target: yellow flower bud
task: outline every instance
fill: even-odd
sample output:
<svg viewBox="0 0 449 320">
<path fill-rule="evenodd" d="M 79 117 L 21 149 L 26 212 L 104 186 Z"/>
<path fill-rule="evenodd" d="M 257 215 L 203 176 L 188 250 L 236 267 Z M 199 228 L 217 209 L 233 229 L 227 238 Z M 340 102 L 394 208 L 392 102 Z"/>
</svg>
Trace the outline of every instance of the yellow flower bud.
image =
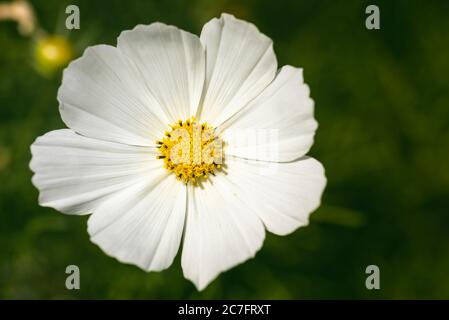
<svg viewBox="0 0 449 320">
<path fill-rule="evenodd" d="M 65 38 L 60 36 L 48 36 L 38 39 L 35 48 L 35 55 L 36 65 L 39 71 L 46 73 L 51 73 L 60 69 L 67 65 L 73 56 L 73 50 L 72 46 L 69 41 Z"/>
</svg>

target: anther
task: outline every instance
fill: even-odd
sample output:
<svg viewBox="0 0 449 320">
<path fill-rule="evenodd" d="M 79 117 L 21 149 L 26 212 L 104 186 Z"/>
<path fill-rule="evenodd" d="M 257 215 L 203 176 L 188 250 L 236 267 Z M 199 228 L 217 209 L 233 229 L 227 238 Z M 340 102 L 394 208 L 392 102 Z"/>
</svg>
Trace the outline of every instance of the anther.
<svg viewBox="0 0 449 320">
<path fill-rule="evenodd" d="M 202 149 L 215 139 L 212 128 L 205 123 L 199 124 L 193 116 L 185 121 L 179 120 L 171 125 L 171 131 L 165 131 L 162 140 L 156 141 L 159 152 L 157 159 L 163 159 L 163 166 L 169 171 L 174 173 L 176 178 L 187 184 L 197 185 L 201 180 L 210 176 L 209 174 L 215 175 L 213 171 L 220 167 L 215 163 L 211 164 L 206 162 L 202 158 Z M 184 159 L 182 163 L 174 162 L 170 155 L 174 151 L 173 157 L 179 157 L 184 156 L 184 152 L 187 152 L 188 160 Z M 185 130 L 183 135 L 179 135 L 176 140 L 172 140 L 175 135 L 173 132 L 178 129 Z M 201 128 L 203 135 L 207 132 L 206 136 L 196 134 L 196 128 Z M 209 150 L 207 156 L 213 157 L 214 153 L 213 150 Z M 189 148 L 186 150 L 181 148 Z"/>
</svg>

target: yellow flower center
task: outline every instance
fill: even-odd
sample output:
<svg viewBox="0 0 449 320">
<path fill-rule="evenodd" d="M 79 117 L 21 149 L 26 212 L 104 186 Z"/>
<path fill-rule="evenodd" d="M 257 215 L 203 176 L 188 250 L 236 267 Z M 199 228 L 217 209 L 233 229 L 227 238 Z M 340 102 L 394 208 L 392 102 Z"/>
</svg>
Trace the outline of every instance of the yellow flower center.
<svg viewBox="0 0 449 320">
<path fill-rule="evenodd" d="M 214 171 L 222 169 L 222 141 L 215 136 L 215 129 L 206 123 L 198 124 L 195 118 L 193 117 L 185 121 L 179 120 L 177 123 L 170 125 L 171 130 L 166 132 L 164 137 L 160 140 L 156 142 L 158 145 L 160 155 L 157 156 L 158 159 L 163 159 L 165 168 L 170 172 L 173 172 L 177 178 L 185 183 L 198 184 L 202 180 L 208 178 L 209 174 L 215 175 Z"/>
</svg>

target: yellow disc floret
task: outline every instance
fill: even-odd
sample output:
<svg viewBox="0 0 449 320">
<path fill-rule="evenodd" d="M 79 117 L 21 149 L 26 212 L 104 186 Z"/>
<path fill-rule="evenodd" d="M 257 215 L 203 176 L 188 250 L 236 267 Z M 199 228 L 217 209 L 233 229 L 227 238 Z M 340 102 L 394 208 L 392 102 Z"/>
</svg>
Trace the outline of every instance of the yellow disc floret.
<svg viewBox="0 0 449 320">
<path fill-rule="evenodd" d="M 179 120 L 177 123 L 170 125 L 171 130 L 166 132 L 164 137 L 157 142 L 160 154 L 157 159 L 163 159 L 165 168 L 169 171 L 174 173 L 178 179 L 186 183 L 198 184 L 202 179 L 207 179 L 209 174 L 215 175 L 214 171 L 221 169 L 222 163 L 222 146 L 221 141 L 214 135 L 214 128 L 210 126 L 206 123 L 198 124 L 195 118 L 193 117 L 185 121 Z"/>
</svg>

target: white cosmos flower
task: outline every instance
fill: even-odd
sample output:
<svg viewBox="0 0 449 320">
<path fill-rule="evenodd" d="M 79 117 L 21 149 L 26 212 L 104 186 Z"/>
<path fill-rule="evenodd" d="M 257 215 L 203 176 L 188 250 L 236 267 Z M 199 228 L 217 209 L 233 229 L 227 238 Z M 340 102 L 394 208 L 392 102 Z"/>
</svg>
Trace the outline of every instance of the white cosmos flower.
<svg viewBox="0 0 449 320">
<path fill-rule="evenodd" d="M 309 95 L 309 88 L 303 81 L 302 70 L 291 66 L 278 67 L 271 40 L 253 25 L 224 13 L 219 19 L 214 18 L 204 26 L 200 37 L 166 24 L 139 25 L 130 31 L 125 31 L 119 36 L 117 46 L 100 45 L 87 48 L 82 57 L 72 62 L 65 71 L 58 95 L 61 116 L 68 128 L 50 132 L 36 139 L 32 146 L 31 168 L 34 173 L 33 182 L 40 192 L 39 203 L 68 214 L 79 215 L 92 213 L 88 221 L 88 232 L 91 238 L 104 252 L 122 262 L 134 264 L 147 271 L 161 271 L 171 265 L 182 242 L 182 266 L 184 275 L 201 291 L 220 273 L 254 256 L 263 244 L 266 229 L 274 234 L 285 235 L 307 224 L 310 213 L 318 207 L 326 181 L 322 164 L 305 155 L 312 145 L 317 123 L 314 118 L 314 104 Z M 207 155 L 201 152 L 214 137 L 225 142 L 223 168 L 216 161 L 213 147 L 206 164 Z M 183 150 L 174 152 L 178 141 L 188 148 L 187 163 L 170 160 L 170 155 L 186 156 Z M 262 131 L 276 132 L 276 141 L 253 139 L 254 132 Z M 198 143 L 190 128 L 195 126 L 212 134 Z M 185 127 L 191 136 L 175 139 L 173 131 Z M 276 163 L 275 171 L 264 175 L 260 169 Z M 202 161 L 194 163 L 192 157 L 199 156 Z"/>
</svg>

